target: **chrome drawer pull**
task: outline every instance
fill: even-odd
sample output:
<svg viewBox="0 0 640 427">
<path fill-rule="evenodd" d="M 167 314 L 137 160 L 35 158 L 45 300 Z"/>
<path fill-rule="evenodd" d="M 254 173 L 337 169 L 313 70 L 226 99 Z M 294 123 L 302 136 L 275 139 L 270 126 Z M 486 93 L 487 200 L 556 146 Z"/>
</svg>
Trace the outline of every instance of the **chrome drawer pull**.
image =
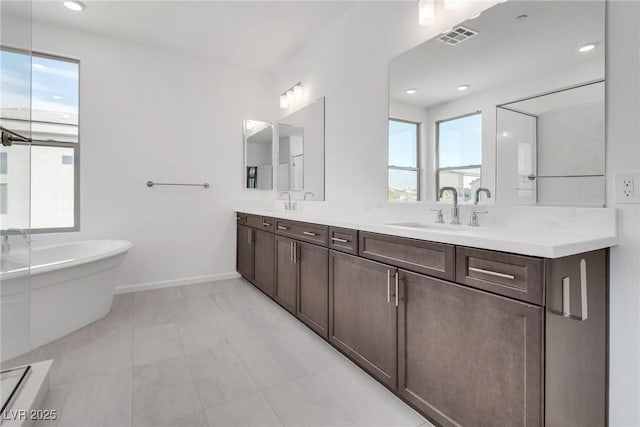
<svg viewBox="0 0 640 427">
<path fill-rule="evenodd" d="M 344 243 L 348 243 L 350 242 L 346 239 L 339 238 L 333 237 L 330 239 L 335 242 Z"/>
<path fill-rule="evenodd" d="M 581 321 L 587 320 L 588 316 L 588 312 L 587 289 L 587 277 L 586 264 L 586 260 L 582 259 L 580 263 L 581 281 Z"/>
<path fill-rule="evenodd" d="M 316 236 L 317 234 L 312 232 L 304 231 L 303 234 L 310 236 Z"/>
<path fill-rule="evenodd" d="M 395 304 L 397 308 L 399 304 L 399 274 L 396 270 L 395 275 Z"/>
<path fill-rule="evenodd" d="M 562 282 L 562 313 L 563 317 L 570 317 L 571 315 L 570 306 L 571 308 L 570 299 L 570 277 L 563 277 Z"/>
<path fill-rule="evenodd" d="M 280 225 L 279 224 L 277 228 L 281 230 L 287 230 L 290 228 Z"/>
<path fill-rule="evenodd" d="M 387 301 L 389 304 L 390 300 L 391 285 L 390 281 L 391 271 L 387 271 Z"/>
<path fill-rule="evenodd" d="M 265 227 L 269 227 L 273 224 L 267 222 L 263 222 L 262 226 L 263 225 Z"/>
<path fill-rule="evenodd" d="M 468 270 L 471 271 L 484 274 L 502 278 L 513 280 L 515 280 L 515 276 L 510 274 L 501 273 L 474 267 L 468 267 Z"/>
</svg>

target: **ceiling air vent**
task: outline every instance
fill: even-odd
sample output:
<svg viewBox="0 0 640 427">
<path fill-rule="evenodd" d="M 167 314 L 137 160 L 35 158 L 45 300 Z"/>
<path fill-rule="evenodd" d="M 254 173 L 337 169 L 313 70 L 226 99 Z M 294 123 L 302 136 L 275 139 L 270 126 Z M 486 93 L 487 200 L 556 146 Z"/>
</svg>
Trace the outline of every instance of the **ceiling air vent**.
<svg viewBox="0 0 640 427">
<path fill-rule="evenodd" d="M 446 44 L 451 45 L 456 45 L 478 34 L 478 32 L 462 26 L 457 26 L 450 31 L 440 36 L 438 40 Z"/>
</svg>

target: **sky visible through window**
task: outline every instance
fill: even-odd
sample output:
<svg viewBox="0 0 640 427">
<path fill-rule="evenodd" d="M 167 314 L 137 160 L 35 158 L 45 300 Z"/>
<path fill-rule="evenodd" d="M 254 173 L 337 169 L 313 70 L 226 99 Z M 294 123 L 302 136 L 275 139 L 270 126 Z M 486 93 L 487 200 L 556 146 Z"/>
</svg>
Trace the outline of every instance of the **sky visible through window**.
<svg viewBox="0 0 640 427">
<path fill-rule="evenodd" d="M 439 167 L 452 167 L 472 165 L 480 165 L 482 162 L 482 115 L 479 113 L 464 117 L 440 122 L 438 131 L 439 157 Z"/>
<path fill-rule="evenodd" d="M 78 124 L 78 109 L 79 89 L 78 81 L 79 67 L 78 63 L 34 55 L 33 58 L 26 54 L 3 50 L 0 53 L 0 83 L 3 94 L 1 104 L 3 117 L 15 117 L 15 109 L 20 108 L 33 109 L 31 120 L 71 124 Z M 29 100 L 31 94 L 31 106 Z"/>
</svg>

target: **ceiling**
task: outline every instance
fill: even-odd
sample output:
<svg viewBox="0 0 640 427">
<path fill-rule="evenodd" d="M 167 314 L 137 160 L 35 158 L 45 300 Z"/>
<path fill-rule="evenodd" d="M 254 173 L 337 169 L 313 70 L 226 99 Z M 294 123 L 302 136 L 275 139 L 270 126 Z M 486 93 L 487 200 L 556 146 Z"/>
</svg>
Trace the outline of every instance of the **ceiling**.
<svg viewBox="0 0 640 427">
<path fill-rule="evenodd" d="M 593 67 L 596 60 L 604 77 L 604 43 L 605 7 L 603 1 L 529 1 L 524 0 L 501 3 L 482 13 L 479 17 L 465 21 L 462 25 L 478 32 L 475 36 L 459 44 L 451 46 L 434 39 L 424 43 L 392 60 L 390 66 L 390 97 L 393 101 L 426 108 L 500 86 L 507 82 L 519 81 L 538 75 L 551 73 L 557 70 L 586 66 Z M 588 53 L 578 53 L 577 48 L 588 43 L 597 43 L 596 48 Z M 416 88 L 418 92 L 410 96 L 404 92 L 410 88 Z M 471 86 L 465 91 L 458 91 L 457 87 L 466 84 Z M 515 20 L 522 15 L 528 15 L 525 19 Z"/>
<path fill-rule="evenodd" d="M 151 46 L 155 46 L 245 66 L 264 71 L 273 71 L 293 56 L 354 3 L 345 1 L 150 1 L 146 0 L 126 1 L 83 0 L 87 7 L 83 12 L 73 12 L 65 8 L 61 1 L 35 1 L 33 3 L 33 23 L 41 22 Z M 19 7 L 12 7 L 10 2 L 3 1 L 3 14 L 18 14 Z"/>
</svg>

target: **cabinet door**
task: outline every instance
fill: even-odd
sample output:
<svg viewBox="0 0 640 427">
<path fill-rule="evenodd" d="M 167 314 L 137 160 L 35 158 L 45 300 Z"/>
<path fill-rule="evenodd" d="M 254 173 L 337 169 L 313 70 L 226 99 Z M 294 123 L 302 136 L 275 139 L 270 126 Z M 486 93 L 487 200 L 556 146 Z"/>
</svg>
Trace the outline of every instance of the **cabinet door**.
<svg viewBox="0 0 640 427">
<path fill-rule="evenodd" d="M 400 303 L 398 317 L 399 394 L 443 426 L 540 426 L 542 422 L 542 308 L 452 283 L 400 270 Z"/>
<path fill-rule="evenodd" d="M 297 270 L 294 261 L 294 240 L 284 237 L 275 235 L 275 255 L 276 259 L 275 266 L 275 281 L 274 298 L 277 302 L 294 315 L 296 314 L 297 291 Z"/>
<path fill-rule="evenodd" d="M 373 376 L 395 390 L 397 385 L 397 311 L 395 295 L 395 277 L 396 269 L 376 262 L 337 252 L 332 250 L 329 257 L 329 340 Z"/>
<path fill-rule="evenodd" d="M 274 291 L 274 234 L 260 230 L 253 230 L 254 237 L 253 241 L 254 245 L 254 283 L 258 288 L 271 297 L 273 297 Z"/>
<path fill-rule="evenodd" d="M 240 275 L 251 282 L 253 278 L 253 236 L 252 229 L 243 225 L 237 225 L 237 271 Z"/>
<path fill-rule="evenodd" d="M 298 268 L 298 298 L 297 317 L 308 326 L 319 334 L 326 338 L 328 337 L 328 249 L 307 243 L 296 242 L 297 252 L 296 260 Z"/>
</svg>

